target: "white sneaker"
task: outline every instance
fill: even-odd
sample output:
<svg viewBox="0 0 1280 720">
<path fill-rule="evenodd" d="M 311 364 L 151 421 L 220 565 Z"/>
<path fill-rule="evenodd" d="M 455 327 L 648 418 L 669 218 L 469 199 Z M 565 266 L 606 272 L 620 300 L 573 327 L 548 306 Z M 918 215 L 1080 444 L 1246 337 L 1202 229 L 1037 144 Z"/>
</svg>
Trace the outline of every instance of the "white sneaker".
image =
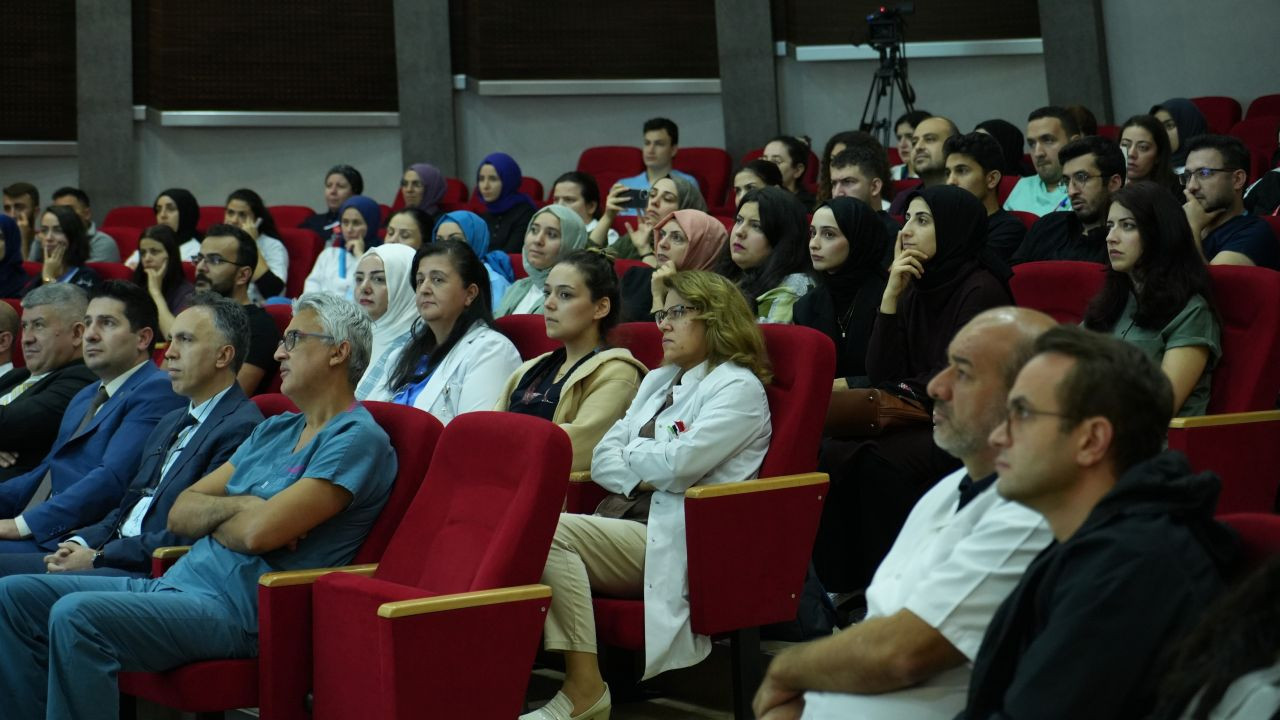
<svg viewBox="0 0 1280 720">
<path fill-rule="evenodd" d="M 559 692 L 543 706 L 531 712 L 519 716 L 519 720 L 609 720 L 611 712 L 611 695 L 607 683 L 601 697 L 589 708 L 579 715 L 572 715 L 572 702 L 563 692 Z"/>
</svg>

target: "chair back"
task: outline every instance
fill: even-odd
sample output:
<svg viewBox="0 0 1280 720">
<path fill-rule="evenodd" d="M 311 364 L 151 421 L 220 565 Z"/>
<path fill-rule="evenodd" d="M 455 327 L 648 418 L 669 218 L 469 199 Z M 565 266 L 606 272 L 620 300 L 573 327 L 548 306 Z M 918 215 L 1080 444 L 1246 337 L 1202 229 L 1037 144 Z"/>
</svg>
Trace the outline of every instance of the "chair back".
<svg viewBox="0 0 1280 720">
<path fill-rule="evenodd" d="M 1257 97 L 1249 104 L 1245 117 L 1250 118 L 1265 117 L 1280 118 L 1280 94 L 1271 94 Z"/>
<path fill-rule="evenodd" d="M 310 207 L 298 205 L 275 205 L 268 208 L 279 230 L 287 228 L 297 228 L 315 213 Z M 293 258 L 291 254 L 291 262 Z"/>
<path fill-rule="evenodd" d="M 263 393 L 250 398 L 265 418 L 286 413 L 296 413 L 300 410 L 288 397 L 280 393 Z"/>
<path fill-rule="evenodd" d="M 364 401 L 364 406 L 387 434 L 397 457 L 397 475 L 388 500 L 353 559 L 354 564 L 378 562 L 386 550 L 423 481 L 443 430 L 443 425 L 433 415 L 414 407 L 384 402 Z"/>
<path fill-rule="evenodd" d="M 617 325 L 610 335 L 609 340 L 611 345 L 628 349 L 635 358 L 651 370 L 655 369 L 661 365 L 663 358 L 663 354 L 661 342 L 661 332 L 654 322 L 628 322 Z"/>
<path fill-rule="evenodd" d="M 1241 543 L 1243 571 L 1247 572 L 1260 566 L 1270 557 L 1280 552 L 1280 516 L 1268 513 L 1238 513 L 1218 516 L 1217 519 L 1229 526 L 1238 533 Z"/>
<path fill-rule="evenodd" d="M 1001 179 L 998 186 L 998 201 L 1002 207 L 1020 178 L 1015 175 L 1002 175 Z"/>
<path fill-rule="evenodd" d="M 517 314 L 496 318 L 495 323 L 496 329 L 509 339 L 520 354 L 522 360 L 528 360 L 561 347 L 561 342 L 547 337 L 544 315 L 535 314 Z"/>
<path fill-rule="evenodd" d="M 1215 306 L 1221 322 L 1222 357 L 1214 369 L 1209 408 L 1210 414 L 1274 409 L 1280 387 L 1280 274 L 1267 268 L 1221 265 L 1211 265 L 1209 269 L 1212 280 Z"/>
<path fill-rule="evenodd" d="M 619 178 L 637 174 L 644 169 L 643 154 L 639 148 L 632 146 L 599 146 L 587 148 L 581 152 L 577 164 L 576 170 L 598 177 L 607 174 Z M 599 189 L 602 201 L 607 195 L 609 186 L 600 185 Z"/>
<path fill-rule="evenodd" d="M 635 268 L 648 268 L 647 264 L 639 260 L 633 260 L 622 258 L 614 259 L 614 271 L 620 281 L 628 270 Z"/>
<path fill-rule="evenodd" d="M 681 147 L 673 160 L 673 167 L 694 177 L 698 182 L 700 191 L 709 206 L 720 206 L 731 183 L 732 160 L 726 151 L 720 148 L 704 147 Z M 602 195 L 607 191 L 602 189 Z"/>
<path fill-rule="evenodd" d="M 213 225 L 223 223 L 225 219 L 225 208 L 222 206 L 201 206 L 199 212 L 197 223 L 197 229 L 200 233 L 204 233 L 207 229 Z"/>
<path fill-rule="evenodd" d="M 279 227 L 280 241 L 285 246 L 289 260 L 289 267 L 285 293 L 288 297 L 297 298 L 304 292 L 305 280 L 310 273 L 321 249 L 322 241 L 318 234 L 309 229 L 290 227 Z"/>
<path fill-rule="evenodd" d="M 1277 125 L 1280 125 L 1280 117 L 1247 117 L 1231 127 L 1228 135 L 1238 138 L 1251 150 L 1257 150 L 1268 156 L 1277 148 Z M 1251 180 L 1257 178 L 1251 176 Z"/>
<path fill-rule="evenodd" d="M 1223 96 L 1204 96 L 1189 99 L 1204 116 L 1209 133 L 1224 134 L 1237 122 L 1242 119 L 1242 106 L 1235 98 Z"/>
<path fill-rule="evenodd" d="M 769 449 L 761 467 L 759 477 L 770 477 L 812 472 L 817 468 L 818 451 L 835 372 L 835 349 L 832 340 L 822 332 L 807 327 L 794 325 L 765 324 L 761 326 L 774 377 L 766 389 L 770 408 L 772 432 Z"/>
<path fill-rule="evenodd" d="M 93 270 L 104 280 L 120 280 L 129 281 L 133 279 L 134 270 L 121 263 L 101 262 L 89 262 L 85 265 Z"/>
<path fill-rule="evenodd" d="M 140 236 L 144 228 L 128 226 L 108 226 L 104 225 L 97 228 L 102 232 L 110 236 L 115 241 L 121 260 L 126 259 L 138 249 Z"/>
<path fill-rule="evenodd" d="M 542 419 L 515 413 L 473 412 L 457 416 L 443 431 L 420 489 L 392 537 L 374 576 L 379 579 L 441 593 L 453 593 L 538 582 L 565 494 L 572 456 L 570 441 L 561 428 Z"/>
<path fill-rule="evenodd" d="M 1025 229 L 1030 230 L 1031 226 L 1041 217 L 1033 213 L 1024 211 L 1010 211 L 1010 213 L 1023 224 Z"/>
<path fill-rule="evenodd" d="M 1059 322 L 1077 324 L 1082 320 L 1088 304 L 1097 293 L 1101 291 L 1105 278 L 1106 267 L 1100 264 L 1080 261 L 1040 261 L 1020 264 L 1014 267 L 1014 273 L 1008 282 L 1016 305 L 1045 312 Z"/>
<path fill-rule="evenodd" d="M 101 222 L 101 226 L 120 226 L 140 228 L 145 228 L 156 224 L 155 212 L 153 208 L 148 206 L 122 206 L 110 209 Z"/>
<path fill-rule="evenodd" d="M 523 264 L 523 257 L 522 253 L 508 253 L 508 258 L 513 270 L 513 275 L 515 280 L 519 280 L 529 276 Z"/>
<path fill-rule="evenodd" d="M 20 321 L 23 313 L 23 309 L 19 298 L 3 298 L 3 301 L 9 304 L 17 314 L 19 321 L 18 328 L 14 335 L 11 346 L 13 349 L 11 355 L 11 360 L 15 368 L 21 368 L 25 367 L 25 360 L 22 348 L 22 333 Z"/>
</svg>

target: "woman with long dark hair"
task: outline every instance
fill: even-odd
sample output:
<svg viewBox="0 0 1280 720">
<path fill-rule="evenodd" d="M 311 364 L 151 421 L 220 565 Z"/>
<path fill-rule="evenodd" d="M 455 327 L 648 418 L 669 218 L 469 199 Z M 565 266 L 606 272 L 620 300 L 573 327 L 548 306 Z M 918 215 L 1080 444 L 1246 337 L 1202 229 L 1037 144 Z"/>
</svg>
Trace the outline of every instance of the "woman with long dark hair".
<svg viewBox="0 0 1280 720">
<path fill-rule="evenodd" d="M 1131 117 L 1121 126 L 1119 145 L 1126 158 L 1126 183 L 1134 183 L 1145 180 L 1154 182 L 1168 190 L 1180 203 L 1183 199 L 1183 188 L 1174 173 L 1168 134 L 1156 118 L 1149 115 L 1136 115 Z"/>
<path fill-rule="evenodd" d="M 37 226 L 37 239 L 41 242 L 44 259 L 41 273 L 31 278 L 23 289 L 23 294 L 45 283 L 65 282 L 77 285 L 90 292 L 102 281 L 97 273 L 86 265 L 89 253 L 89 243 L 84 224 L 74 210 L 65 205 L 52 205 L 44 209 Z"/>
<path fill-rule="evenodd" d="M 288 251 L 279 239 L 280 232 L 271 214 L 259 194 L 249 188 L 240 188 L 229 194 L 224 207 L 224 223 L 240 227 L 256 241 L 259 251 L 258 260 L 249 289 L 250 299 L 260 305 L 266 298 L 283 295 L 288 273 Z"/>
<path fill-rule="evenodd" d="M 1161 367 L 1172 383 L 1174 394 L 1174 414 L 1178 416 L 1202 415 L 1207 411 L 1212 369 L 1221 354 L 1221 329 L 1213 308 L 1210 276 L 1180 205 L 1160 186 L 1148 181 L 1125 186 L 1113 194 L 1107 222 L 1110 267 L 1102 290 L 1091 302 L 1084 317 L 1084 327 L 1115 335 L 1144 349 Z"/>
<path fill-rule="evenodd" d="M 157 308 L 160 330 L 166 338 L 170 337 L 170 330 L 175 317 L 187 307 L 194 292 L 194 287 L 186 278 L 179 253 L 176 233 L 166 225 L 155 225 L 143 230 L 138 243 L 140 262 L 134 272 L 132 280 L 137 285 L 147 289 Z"/>
<path fill-rule="evenodd" d="M 733 231 L 717 265 L 717 272 L 737 284 L 755 311 L 760 322 L 777 323 L 791 323 L 794 303 L 813 287 L 806 238 L 806 210 L 794 195 L 778 187 L 765 187 L 745 194 L 738 206 Z"/>
</svg>

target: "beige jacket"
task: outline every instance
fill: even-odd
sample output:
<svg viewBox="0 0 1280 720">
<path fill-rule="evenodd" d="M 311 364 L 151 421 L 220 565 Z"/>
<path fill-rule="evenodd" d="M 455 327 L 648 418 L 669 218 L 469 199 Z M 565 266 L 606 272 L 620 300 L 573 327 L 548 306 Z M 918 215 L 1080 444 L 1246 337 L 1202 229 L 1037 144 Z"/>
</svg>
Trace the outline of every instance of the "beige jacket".
<svg viewBox="0 0 1280 720">
<path fill-rule="evenodd" d="M 590 470 L 592 453 L 599 440 L 626 413 L 647 370 L 629 351 L 623 348 L 609 348 L 598 353 L 582 364 L 565 380 L 553 419 L 569 436 L 573 449 L 572 471 Z M 545 357 L 548 353 L 526 361 L 509 378 L 501 393 L 495 410 L 504 411 L 508 409 L 509 400 L 519 381 L 532 367 Z"/>
</svg>

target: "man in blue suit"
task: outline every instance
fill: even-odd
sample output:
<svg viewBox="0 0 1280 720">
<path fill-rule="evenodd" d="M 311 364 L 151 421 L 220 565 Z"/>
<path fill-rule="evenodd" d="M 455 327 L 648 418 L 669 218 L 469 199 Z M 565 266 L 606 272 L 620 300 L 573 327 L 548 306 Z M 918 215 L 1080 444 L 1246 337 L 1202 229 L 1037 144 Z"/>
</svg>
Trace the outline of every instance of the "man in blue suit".
<svg viewBox="0 0 1280 720">
<path fill-rule="evenodd" d="M 92 292 L 86 314 L 83 340 L 85 364 L 100 380 L 83 388 L 67 406 L 55 444 L 42 463 L 31 471 L 0 484 L 0 553 L 52 551 L 68 532 L 95 522 L 118 505 L 138 467 L 146 440 L 161 418 L 184 403 L 172 390 L 167 378 L 150 360 L 158 324 L 156 307 L 146 290 L 125 281 L 108 281 Z"/>
<path fill-rule="evenodd" d="M 74 571 L 141 577 L 149 575 L 151 553 L 159 546 L 191 544 L 192 539 L 172 534 L 167 528 L 169 510 L 179 493 L 226 462 L 262 419 L 260 411 L 244 394 L 235 379 L 249 346 L 249 323 L 240 304 L 213 293 L 200 293 L 174 321 L 171 342 L 165 354 L 166 368 L 175 392 L 190 399 L 189 406 L 172 411 L 161 420 L 143 446 L 145 455 L 121 504 L 96 523 L 76 531 L 51 554 L 41 552 L 0 555 L 0 575 Z"/>
</svg>

